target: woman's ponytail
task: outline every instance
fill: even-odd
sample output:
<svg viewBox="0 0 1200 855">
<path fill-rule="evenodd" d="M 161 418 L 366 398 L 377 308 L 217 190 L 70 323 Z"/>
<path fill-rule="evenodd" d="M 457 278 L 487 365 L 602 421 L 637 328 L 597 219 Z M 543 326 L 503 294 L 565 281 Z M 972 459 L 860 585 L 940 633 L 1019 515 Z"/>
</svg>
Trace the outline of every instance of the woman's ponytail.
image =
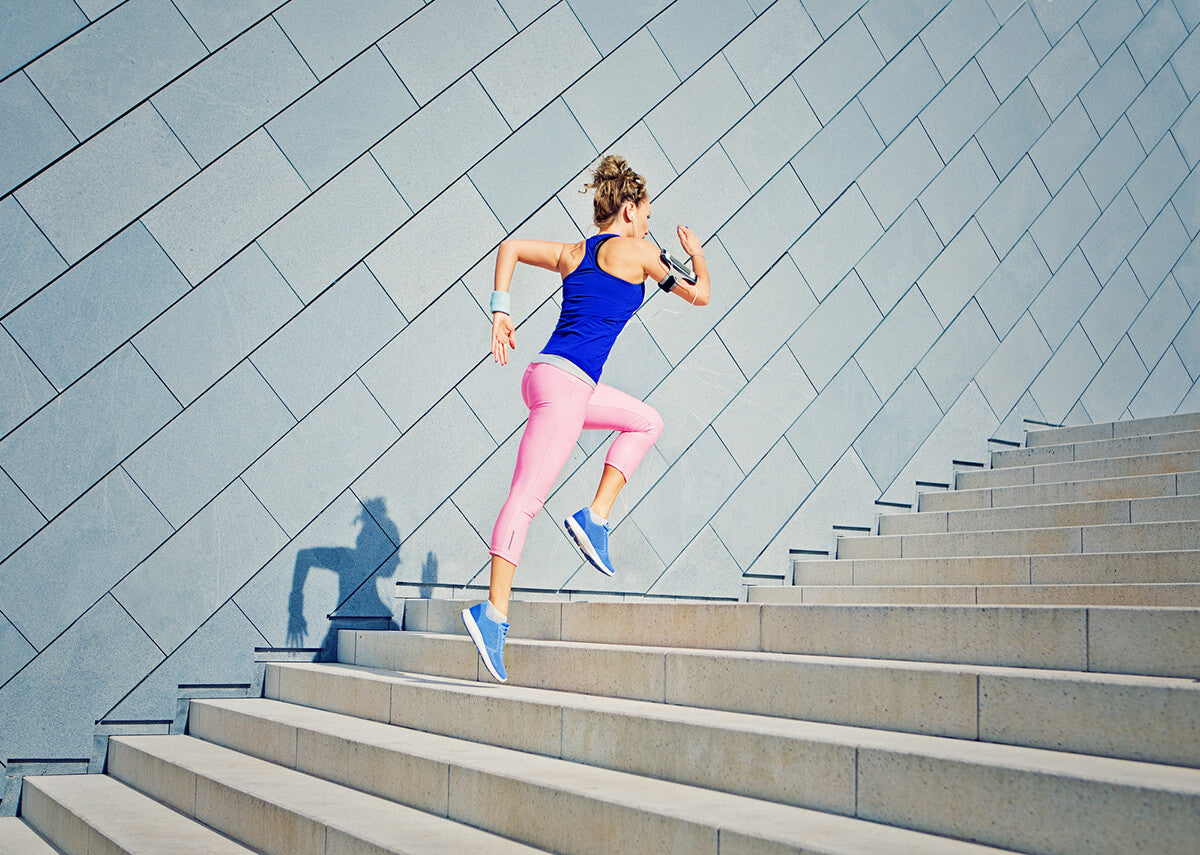
<svg viewBox="0 0 1200 855">
<path fill-rule="evenodd" d="M 626 202 L 640 203 L 647 197 L 645 179 L 630 168 L 624 158 L 618 155 L 606 155 L 592 173 L 592 182 L 585 185 L 585 190 L 590 189 L 595 191 L 593 200 L 594 208 L 593 220 L 597 227 L 602 227 L 613 220 Z"/>
</svg>

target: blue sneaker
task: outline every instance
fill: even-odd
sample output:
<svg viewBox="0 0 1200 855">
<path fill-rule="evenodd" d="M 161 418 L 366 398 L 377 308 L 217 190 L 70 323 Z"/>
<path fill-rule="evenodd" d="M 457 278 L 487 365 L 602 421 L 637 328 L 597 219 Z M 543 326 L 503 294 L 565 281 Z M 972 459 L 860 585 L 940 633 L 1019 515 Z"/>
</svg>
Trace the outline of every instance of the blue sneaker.
<svg viewBox="0 0 1200 855">
<path fill-rule="evenodd" d="M 608 541 L 609 529 L 607 524 L 599 525 L 592 521 L 590 508 L 583 508 L 564 521 L 566 528 L 587 560 L 602 573 L 607 576 L 612 576 L 615 572 L 608 554 Z"/>
<path fill-rule="evenodd" d="M 478 650 L 484 664 L 493 677 L 500 682 L 506 682 L 507 676 L 503 660 L 503 649 L 509 624 L 494 621 L 487 616 L 486 601 L 462 611 L 462 619 Z"/>
</svg>

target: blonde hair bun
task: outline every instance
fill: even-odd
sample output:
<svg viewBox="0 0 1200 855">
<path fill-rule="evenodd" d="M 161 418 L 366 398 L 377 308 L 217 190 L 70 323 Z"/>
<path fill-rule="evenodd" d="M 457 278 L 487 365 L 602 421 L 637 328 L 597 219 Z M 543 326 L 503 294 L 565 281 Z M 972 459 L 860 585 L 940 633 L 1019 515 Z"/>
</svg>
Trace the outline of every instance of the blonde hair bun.
<svg viewBox="0 0 1200 855">
<path fill-rule="evenodd" d="M 585 185 L 585 190 L 594 190 L 594 212 L 593 219 L 596 226 L 601 227 L 612 221 L 626 202 L 641 203 L 647 196 L 645 179 L 629 167 L 625 158 L 615 154 L 605 155 L 592 172 L 592 181 Z"/>
</svg>

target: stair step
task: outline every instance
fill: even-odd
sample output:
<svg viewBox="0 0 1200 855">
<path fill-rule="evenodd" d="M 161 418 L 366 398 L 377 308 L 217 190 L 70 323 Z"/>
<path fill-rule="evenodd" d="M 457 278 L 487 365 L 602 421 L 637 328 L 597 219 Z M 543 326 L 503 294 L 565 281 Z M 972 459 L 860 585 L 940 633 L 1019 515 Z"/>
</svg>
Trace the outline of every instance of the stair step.
<svg viewBox="0 0 1200 855">
<path fill-rule="evenodd" d="M 24 855 L 60 855 L 64 851 L 54 847 L 41 836 L 22 819 L 15 817 L 0 817 L 0 852 Z"/>
<path fill-rule="evenodd" d="M 1143 475 L 1200 471 L 1200 450 L 1147 455 L 1069 462 L 1036 464 L 998 469 L 960 471 L 955 474 L 955 489 L 967 489 L 1094 480 Z"/>
<path fill-rule="evenodd" d="M 178 735 L 111 737 L 108 752 L 109 774 L 186 815 L 219 830 L 261 852 L 282 855 L 323 855 L 328 852 L 434 853 L 481 851 L 505 853 L 529 853 L 538 850 L 443 817 L 425 812 L 191 737 Z M 396 772 L 362 764 L 357 772 L 367 778 Z"/>
<path fill-rule="evenodd" d="M 1083 441 L 995 451 L 991 455 L 991 467 L 996 468 L 1044 463 L 1119 458 L 1161 453 L 1200 450 L 1200 429 L 1181 432 L 1100 440 Z"/>
<path fill-rule="evenodd" d="M 1200 494 L 1200 472 L 1186 472 L 1155 475 L 1123 477 L 1076 482 L 1064 482 L 1006 487 L 967 489 L 920 493 L 917 511 L 947 511 L 1142 498 L 1167 497 Z"/>
<path fill-rule="evenodd" d="M 281 675 L 278 686 L 296 703 L 355 695 L 354 683 L 369 682 L 384 690 L 369 722 L 344 718 L 359 711 L 315 709 L 269 701 L 197 701 L 192 704 L 199 735 L 242 751 L 257 752 L 272 744 L 296 744 L 296 765 L 326 775 L 350 774 L 365 761 L 389 768 L 418 757 L 428 765 L 426 790 L 446 777 L 440 762 L 455 763 L 477 764 L 476 754 L 460 750 L 458 739 L 521 752 L 844 815 L 876 810 L 913 788 L 927 794 L 918 810 L 904 813 L 905 826 L 919 831 L 939 827 L 952 812 L 958 796 L 939 785 L 948 773 L 977 793 L 993 786 L 1010 794 L 1042 790 L 1052 781 L 1059 797 L 1126 815 L 1104 820 L 1122 829 L 1145 820 L 1143 811 L 1169 823 L 1180 800 L 1189 803 L 1200 797 L 1200 770 L 1038 749 L 905 734 L 550 691 L 449 680 L 433 682 L 420 675 L 342 670 L 317 665 Z M 959 826 L 958 835 L 999 845 L 1014 845 L 1013 837 L 988 838 L 1017 823 L 1013 804 L 1001 796 Z M 1048 826 L 1036 832 L 1046 842 L 1060 833 Z M 873 792 L 884 802 L 864 806 L 864 793 Z M 402 761 L 387 758 L 385 751 L 406 755 Z"/>
<path fill-rule="evenodd" d="M 1159 417 L 1059 428 L 1029 430 L 1026 435 L 1026 445 L 1031 447 L 1041 445 L 1167 433 L 1194 430 L 1200 430 L 1200 413 L 1184 413 Z"/>
<path fill-rule="evenodd" d="M 1141 583 L 1200 583 L 1200 550 L 1149 552 L 1039 555 L 869 559 L 836 559 L 793 561 L 793 585 L 983 585 Z"/>
<path fill-rule="evenodd" d="M 1163 607 L 1200 608 L 1200 583 L 1161 584 L 1035 585 L 819 585 L 748 586 L 748 602 L 764 604 L 881 604 L 944 605 L 1044 605 Z"/>
<path fill-rule="evenodd" d="M 327 728 L 266 728 L 262 740 L 304 740 L 306 747 L 295 751 L 331 774 L 352 778 L 363 789 L 397 789 L 400 796 L 420 804 L 431 790 L 444 793 L 444 812 L 477 840 L 441 841 L 442 852 L 491 851 L 530 851 L 527 846 L 567 853 L 638 852 L 707 852 L 738 845 L 776 851 L 802 851 L 806 845 L 828 852 L 862 851 L 863 840 L 885 839 L 891 852 L 968 852 L 981 850 L 965 844 L 843 817 L 698 788 L 357 719 L 300 708 L 262 700 L 248 702 L 272 707 L 272 715 L 315 725 L 324 718 Z M 124 738 L 123 756 L 137 750 L 137 762 L 168 774 L 180 770 L 197 776 L 199 808 L 200 790 L 228 774 L 220 759 L 234 756 L 245 769 L 258 768 L 263 778 L 318 781 L 308 775 L 189 737 Z M 366 825 L 367 816 L 316 800 L 315 785 L 307 809 L 331 815 L 327 823 Z M 322 785 L 353 795 L 358 803 L 385 805 L 390 817 L 417 810 L 320 780 Z M 411 835 L 379 813 L 395 835 L 411 839 Z M 446 826 L 452 821 L 421 814 Z"/>
<path fill-rule="evenodd" d="M 1074 729 L 1083 718 L 1107 740 L 1138 740 L 1159 732 L 1162 718 L 1196 731 L 1200 715 L 1200 685 L 1190 679 L 1042 669 L 761 652 L 693 650 L 512 639 L 506 645 L 505 658 L 510 680 L 521 686 L 975 740 L 996 720 L 1010 731 L 1009 743 L 1037 744 L 1037 733 L 1053 718 L 1046 705 L 1072 710 L 1068 727 Z M 466 637 L 406 632 L 385 634 L 356 631 L 355 654 L 341 656 L 344 663 L 467 680 L 489 680 L 471 641 Z M 1124 657 L 1124 650 L 1096 650 L 1098 659 Z"/>
<path fill-rule="evenodd" d="M 206 855 L 253 855 L 251 850 L 106 775 L 82 774 L 25 777 L 22 782 L 21 816 L 67 855 L 88 855 L 92 853 L 126 853 L 133 855 L 174 852 L 199 853 Z M 0 846 L 0 852 L 38 852 L 34 849 L 6 849 Z"/>
<path fill-rule="evenodd" d="M 933 512 L 929 511 L 880 515 L 878 519 L 878 534 L 883 535 L 920 534 L 1042 528 L 1129 523 L 1200 521 L 1200 495 L 1158 498 L 1126 499 Z"/>
</svg>

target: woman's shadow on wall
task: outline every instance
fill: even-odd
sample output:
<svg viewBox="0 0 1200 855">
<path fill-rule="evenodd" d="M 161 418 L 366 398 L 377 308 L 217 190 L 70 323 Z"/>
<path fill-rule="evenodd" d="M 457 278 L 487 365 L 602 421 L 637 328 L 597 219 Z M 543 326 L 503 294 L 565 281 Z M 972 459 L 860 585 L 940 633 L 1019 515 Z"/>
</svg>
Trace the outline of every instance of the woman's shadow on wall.
<svg viewBox="0 0 1200 855">
<path fill-rule="evenodd" d="M 400 553 L 396 545 L 400 540 L 398 528 L 388 515 L 384 498 L 374 498 L 363 502 L 362 509 L 353 521 L 359 526 L 354 546 L 312 547 L 299 550 L 296 556 L 288 608 L 287 646 L 297 648 L 315 648 L 310 640 L 309 619 L 328 621 L 327 631 L 320 645 L 319 660 L 336 660 L 336 642 L 338 629 L 398 629 L 394 608 L 380 596 L 377 580 L 393 578 L 400 568 Z M 309 603 L 307 616 L 304 589 L 312 569 L 321 569 L 334 573 L 338 584 L 336 607 L 328 612 L 328 605 Z M 437 557 L 430 551 L 422 565 L 420 597 L 429 597 L 437 580 Z"/>
</svg>

